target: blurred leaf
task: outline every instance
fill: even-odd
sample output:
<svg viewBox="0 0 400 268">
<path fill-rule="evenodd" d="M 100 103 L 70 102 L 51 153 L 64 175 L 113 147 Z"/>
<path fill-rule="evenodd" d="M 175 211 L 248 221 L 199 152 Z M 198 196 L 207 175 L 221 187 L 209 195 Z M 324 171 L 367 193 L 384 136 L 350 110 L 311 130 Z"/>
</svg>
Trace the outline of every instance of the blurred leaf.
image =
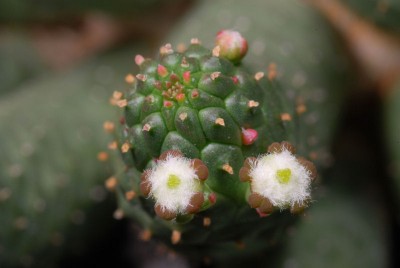
<svg viewBox="0 0 400 268">
<path fill-rule="evenodd" d="M 9 267 L 25 266 L 52 267 L 61 253 L 68 252 L 80 254 L 87 249 L 88 238 L 101 240 L 102 235 L 106 232 L 112 220 L 110 203 L 103 201 L 107 199 L 107 193 L 103 187 L 104 181 L 113 171 L 107 162 L 99 162 L 97 158 L 100 151 L 107 151 L 108 134 L 104 133 L 102 127 L 103 121 L 110 117 L 113 109 L 106 103 L 112 91 L 123 87 L 125 72 L 131 70 L 133 53 L 144 50 L 139 45 L 132 48 L 117 52 L 93 61 L 67 75 L 57 75 L 27 85 L 8 97 L 0 100 L 0 121 L 2 126 L 0 133 L 0 266 Z"/>
<path fill-rule="evenodd" d="M 190 1 L 188 0 L 132 0 L 81 0 L 77 1 L 63 0 L 2 0 L 0 3 L 0 22 L 11 22 L 16 21 L 21 22 L 57 20 L 78 17 L 90 11 L 93 12 L 99 12 L 112 13 L 116 15 L 128 16 L 137 15 L 143 12 L 147 12 L 179 2 Z"/>
<path fill-rule="evenodd" d="M 381 27 L 395 32 L 400 34 L 400 22 L 399 18 L 400 14 L 400 1 L 396 0 L 342 0 L 342 2 L 347 4 L 359 14 L 375 24 Z"/>
<path fill-rule="evenodd" d="M 26 34 L 23 32 L 2 32 L 0 36 L 0 97 L 7 93 L 11 92 L 24 82 L 44 73 L 46 69 L 40 58 Z"/>
</svg>

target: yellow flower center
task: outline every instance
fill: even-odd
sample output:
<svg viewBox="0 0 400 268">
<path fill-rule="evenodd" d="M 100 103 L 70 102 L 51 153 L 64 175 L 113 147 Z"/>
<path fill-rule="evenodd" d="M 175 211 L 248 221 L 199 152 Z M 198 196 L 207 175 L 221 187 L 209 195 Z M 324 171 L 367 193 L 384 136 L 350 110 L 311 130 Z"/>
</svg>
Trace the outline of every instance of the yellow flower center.
<svg viewBox="0 0 400 268">
<path fill-rule="evenodd" d="M 177 176 L 173 174 L 170 174 L 167 181 L 167 187 L 170 189 L 176 189 L 181 183 L 181 179 Z"/>
<path fill-rule="evenodd" d="M 276 175 L 276 176 L 278 180 L 281 184 L 285 184 L 289 183 L 289 182 L 291 178 L 291 170 L 288 168 L 284 169 L 281 169 L 277 170 Z"/>
</svg>

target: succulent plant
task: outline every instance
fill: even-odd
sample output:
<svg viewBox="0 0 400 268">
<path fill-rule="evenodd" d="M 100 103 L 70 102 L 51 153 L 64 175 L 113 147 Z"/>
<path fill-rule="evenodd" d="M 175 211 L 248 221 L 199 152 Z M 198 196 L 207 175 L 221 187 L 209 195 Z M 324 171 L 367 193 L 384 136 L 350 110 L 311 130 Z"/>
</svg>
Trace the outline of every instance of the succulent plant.
<svg viewBox="0 0 400 268">
<path fill-rule="evenodd" d="M 193 246 L 202 248 L 194 255 L 213 258 L 212 247 L 226 247 L 229 256 L 229 248 L 239 241 L 249 238 L 256 241 L 246 250 L 242 250 L 245 254 L 265 248 L 268 244 L 259 244 L 260 239 L 272 239 L 272 225 L 282 229 L 295 218 L 281 211 L 288 209 L 293 213 L 301 212 L 311 201 L 311 182 L 316 178 L 316 168 L 309 160 L 295 156 L 295 147 L 286 141 L 291 118 L 282 106 L 278 83 L 273 71 L 266 75 L 262 72 L 251 74 L 239 65 L 247 49 L 247 41 L 236 31 L 222 31 L 217 35 L 215 48 L 208 49 L 201 45 L 199 39 L 193 38 L 187 48 L 179 47 L 176 53 L 169 43 L 161 47 L 159 60 L 146 59 L 140 55 L 134 57 L 141 73 L 125 77 L 131 87 L 125 92 L 114 91 L 110 102 L 123 110 L 116 129 L 115 123 L 105 122 L 105 129 L 115 134 L 115 139 L 109 145 L 121 153 L 125 164 L 124 172 L 107 180 L 113 184 L 118 183 L 117 190 L 123 213 L 132 216 L 148 232 L 159 238 L 163 238 L 185 251 Z M 266 86 L 260 84 L 259 80 L 267 80 Z"/>
</svg>

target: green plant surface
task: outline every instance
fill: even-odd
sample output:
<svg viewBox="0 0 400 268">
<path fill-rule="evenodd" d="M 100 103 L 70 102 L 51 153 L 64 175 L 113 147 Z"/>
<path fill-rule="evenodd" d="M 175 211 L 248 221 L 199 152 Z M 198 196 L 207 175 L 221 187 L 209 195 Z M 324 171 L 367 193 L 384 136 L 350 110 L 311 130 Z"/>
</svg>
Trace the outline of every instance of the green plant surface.
<svg viewBox="0 0 400 268">
<path fill-rule="evenodd" d="M 318 165 L 329 159 L 328 150 L 348 82 L 346 73 L 347 63 L 341 55 L 336 42 L 324 20 L 309 7 L 302 2 L 289 0 L 279 1 L 252 1 L 251 5 L 242 1 L 221 1 L 202 1 L 174 30 L 166 41 L 176 45 L 182 42 L 187 42 L 193 37 L 199 38 L 204 45 L 213 44 L 215 33 L 222 29 L 234 29 L 240 31 L 249 43 L 249 52 L 243 62 L 244 67 L 253 72 L 261 71 L 268 75 L 268 66 L 272 63 L 276 64 L 279 83 L 287 111 L 292 117 L 295 125 L 290 140 L 303 155 L 312 153 Z M 295 111 L 302 108 L 301 104 L 305 105 L 306 111 L 299 114 Z M 269 80 L 265 79 L 260 81 L 265 83 Z"/>
<path fill-rule="evenodd" d="M 113 110 L 105 103 L 113 88 L 123 85 L 124 72 L 132 63 L 128 60 L 132 54 L 141 49 L 134 46 L 132 48 L 112 53 L 90 62 L 70 73 L 51 77 L 33 82 L 19 89 L 13 94 L 0 100 L 0 121 L 2 126 L 0 132 L 0 263 L 0 267 L 55 267 L 60 255 L 69 253 L 75 256 L 86 253 L 91 242 L 101 240 L 110 229 L 113 221 L 112 212 L 115 206 L 104 187 L 104 178 L 112 173 L 111 165 L 97 160 L 97 154 L 107 148 L 108 135 L 103 131 L 103 122 Z"/>
<path fill-rule="evenodd" d="M 235 131 L 226 131 L 225 137 L 231 137 L 223 141 L 204 129 L 205 139 L 190 132 L 181 131 L 175 120 L 160 120 L 161 116 L 167 119 L 168 113 L 158 112 L 163 103 L 156 93 L 147 99 L 136 94 L 147 96 L 156 91 L 152 86 L 158 75 L 163 76 L 157 70 L 158 62 L 144 61 L 139 72 L 147 75 L 138 77 L 138 84 L 124 93 L 127 97 L 125 130 L 119 141 L 120 146 L 126 143 L 131 151 L 122 153 L 126 166 L 131 167 L 125 175 L 120 175 L 118 197 L 126 216 L 134 219 L 157 239 L 161 239 L 172 247 L 171 237 L 172 229 L 181 232 L 181 240 L 173 247 L 198 260 L 208 256 L 217 266 L 229 261 L 234 262 L 271 247 L 274 241 L 282 242 L 280 238 L 283 232 L 296 218 L 288 213 L 278 211 L 265 218 L 261 218 L 246 203 L 238 201 L 237 196 L 242 196 L 241 184 L 228 183 L 229 173 L 221 169 L 219 175 L 214 172 L 223 159 L 229 159 L 236 177 L 245 156 L 255 156 L 266 151 L 266 144 L 257 145 L 253 151 L 247 151 L 234 136 Z M 214 48 L 214 36 L 221 29 L 238 29 L 249 42 L 249 52 L 239 69 L 230 67 L 221 61 L 214 66 L 202 57 L 212 52 L 191 46 L 185 54 L 201 55 L 199 77 L 193 74 L 194 79 L 203 79 L 212 72 L 221 72 L 221 77 L 244 69 L 250 79 L 261 70 L 265 76 L 257 81 L 262 90 L 260 94 L 271 94 L 259 103 L 267 118 L 271 108 L 275 105 L 276 113 L 287 116 L 282 120 L 284 132 L 279 131 L 280 125 L 270 123 L 274 116 L 262 121 L 271 128 L 261 134 L 267 144 L 285 139 L 294 144 L 298 150 L 298 154 L 312 159 L 320 167 L 330 165 L 329 149 L 341 105 L 345 96 L 347 81 L 345 73 L 347 65 L 339 56 L 329 29 L 313 10 L 298 1 L 252 1 L 251 5 L 243 1 L 201 1 L 175 29 L 165 42 L 171 42 L 174 48 L 183 43 L 187 45 L 190 39 L 196 37 L 209 49 Z M 191 217 L 177 218 L 177 222 L 165 221 L 154 215 L 154 201 L 142 197 L 127 200 L 125 194 L 132 189 L 139 194 L 140 175 L 144 169 L 153 167 L 156 163 L 155 159 L 169 149 L 178 149 L 191 158 L 200 157 L 210 168 L 210 182 L 204 182 L 210 189 L 217 192 L 217 202 L 214 206 Z M 202 149 L 205 143 L 207 147 L 211 141 L 218 145 L 237 146 L 242 149 L 236 151 L 229 148 L 214 148 L 209 155 Z M 212 106 L 213 114 L 224 103 L 210 97 L 205 105 Z M 173 60 L 176 54 L 161 60 L 160 64 L 173 69 L 177 62 Z M 222 94 L 222 100 L 230 93 L 206 87 L 204 91 L 211 95 Z M 187 109 L 184 119 L 190 119 L 194 130 L 197 125 L 191 110 Z M 211 109 L 198 106 L 202 109 L 198 116 L 200 123 Z M 211 218 L 211 225 L 204 227 L 204 218 Z M 254 87 L 250 85 L 243 90 L 252 91 Z M 225 183 L 214 183 L 223 178 Z M 230 87 L 227 82 L 225 89 L 229 91 Z M 183 106 L 193 108 L 191 103 Z M 258 98 L 254 92 L 250 97 Z M 163 142 L 169 146 L 162 147 Z M 174 127 L 179 134 L 174 133 Z"/>
<path fill-rule="evenodd" d="M 3 31 L 0 35 L 0 96 L 1 98 L 5 94 L 10 93 L 17 89 L 20 85 L 29 80 L 41 75 L 45 72 L 46 68 L 44 64 L 41 60 L 37 52 L 30 41 L 26 33 L 22 31 L 21 32 Z"/>
</svg>

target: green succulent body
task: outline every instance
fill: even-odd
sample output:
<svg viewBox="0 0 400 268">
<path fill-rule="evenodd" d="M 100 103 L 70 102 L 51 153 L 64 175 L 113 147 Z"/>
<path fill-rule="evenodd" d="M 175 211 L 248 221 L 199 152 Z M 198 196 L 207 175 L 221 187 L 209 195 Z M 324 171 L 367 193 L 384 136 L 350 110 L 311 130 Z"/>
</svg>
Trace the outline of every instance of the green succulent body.
<svg viewBox="0 0 400 268">
<path fill-rule="evenodd" d="M 284 112 L 280 102 L 278 83 L 260 73 L 253 75 L 195 42 L 183 52 L 175 52 L 161 53 L 159 61 L 147 59 L 139 63 L 140 70 L 131 89 L 116 101 L 123 109 L 121 132 L 119 136 L 119 148 L 129 145 L 129 149 L 122 149 L 122 154 L 127 170 L 119 179 L 118 195 L 125 213 L 133 217 L 146 229 L 151 231 L 155 237 L 170 240 L 171 230 L 177 230 L 183 234 L 177 248 L 198 256 L 214 256 L 213 248 L 221 246 L 226 248 L 223 255 L 229 256 L 238 249 L 238 241 L 250 240 L 250 246 L 243 253 L 260 250 L 271 244 L 258 242 L 260 235 L 267 239 L 274 240 L 272 229 L 276 231 L 276 226 L 283 229 L 294 217 L 286 217 L 287 213 L 275 213 L 266 218 L 261 218 L 247 203 L 249 185 L 240 181 L 239 173 L 244 161 L 247 157 L 265 154 L 270 143 L 287 139 L 286 125 L 292 123 L 281 119 Z M 160 155 L 171 150 L 180 152 L 188 159 L 201 159 L 208 169 L 208 178 L 204 184 L 204 193 L 209 199 L 204 202 L 200 213 L 193 215 L 178 215 L 174 221 L 166 221 L 157 217 L 153 211 L 154 200 L 142 195 L 127 201 L 126 193 L 133 190 L 140 195 L 140 173 L 156 166 Z M 265 87 L 258 83 L 260 79 L 268 80 Z M 256 134 L 246 138 L 246 130 Z M 216 194 L 216 202 L 210 201 L 212 194 Z M 191 246 L 199 247 L 199 251 L 191 251 Z M 211 220 L 211 224 L 204 223 Z"/>
<path fill-rule="evenodd" d="M 234 262 L 245 255 L 249 256 L 282 242 L 286 228 L 296 219 L 285 210 L 262 217 L 247 203 L 251 189 L 247 183 L 240 182 L 240 172 L 248 157 L 256 157 L 267 152 L 267 147 L 273 143 L 287 140 L 294 144 L 302 155 L 312 158 L 319 165 L 326 164 L 326 147 L 331 139 L 334 119 L 338 113 L 337 101 L 342 100 L 345 81 L 344 76 L 338 75 L 344 64 L 335 55 L 331 40 L 327 36 L 310 31 L 318 20 L 322 33 L 325 28 L 310 10 L 297 2 L 288 1 L 270 2 L 256 1 L 250 5 L 241 1 L 204 1 L 169 37 L 177 44 L 195 35 L 206 44 L 211 44 L 210 31 L 215 33 L 222 28 L 235 28 L 234 21 L 222 20 L 221 17 L 240 18 L 241 14 L 260 14 L 260 16 L 246 17 L 252 28 L 243 32 L 249 39 L 249 56 L 243 60 L 243 64 L 235 65 L 198 44 L 193 44 L 184 52 L 164 55 L 157 61 L 145 60 L 141 65 L 137 81 L 120 100 L 126 100 L 122 130 L 118 137 L 119 147 L 128 144 L 130 149 L 122 154 L 125 164 L 122 168 L 125 172 L 119 176 L 118 198 L 126 216 L 132 218 L 155 237 L 171 244 L 171 234 L 177 229 L 181 234 L 181 239 L 174 247 L 193 257 L 209 257 L 213 260 L 230 260 Z M 210 193 L 217 193 L 217 202 L 211 206 L 205 203 L 199 213 L 192 215 L 178 215 L 173 221 L 166 221 L 157 216 L 154 210 L 155 200 L 140 193 L 142 172 L 156 167 L 161 154 L 171 150 L 179 150 L 189 159 L 197 158 L 202 160 L 209 170 L 209 177 L 204 183 L 205 198 Z M 171 74 L 176 74 L 178 86 L 183 88 L 184 98 L 168 98 L 166 82 L 171 82 Z M 258 138 L 250 145 L 243 144 L 243 129 L 257 130 Z M 138 195 L 134 199 L 127 199 L 127 193 L 133 190 Z M 190 70 L 190 82 L 186 84 L 184 73 Z M 257 103 L 257 107 L 249 107 L 249 100 Z M 225 126 L 216 123 L 217 118 L 222 118 Z M 220 73 L 216 79 L 212 80 L 211 75 L 216 72 Z M 264 70 L 264 77 L 260 74 L 256 70 Z M 183 56 L 189 65 L 182 64 Z M 280 31 L 284 28 L 291 31 Z"/>
</svg>

